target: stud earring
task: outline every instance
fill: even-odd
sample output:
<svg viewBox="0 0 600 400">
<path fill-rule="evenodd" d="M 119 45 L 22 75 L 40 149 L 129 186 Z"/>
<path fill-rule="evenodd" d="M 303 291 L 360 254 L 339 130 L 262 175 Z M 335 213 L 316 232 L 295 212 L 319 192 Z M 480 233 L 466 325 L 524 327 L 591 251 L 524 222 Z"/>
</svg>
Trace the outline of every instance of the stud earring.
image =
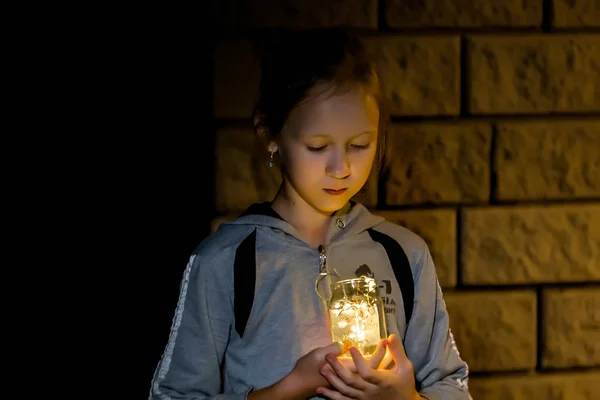
<svg viewBox="0 0 600 400">
<path fill-rule="evenodd" d="M 268 164 L 269 168 L 272 168 L 274 165 L 274 152 L 270 152 L 270 155 Z"/>
</svg>

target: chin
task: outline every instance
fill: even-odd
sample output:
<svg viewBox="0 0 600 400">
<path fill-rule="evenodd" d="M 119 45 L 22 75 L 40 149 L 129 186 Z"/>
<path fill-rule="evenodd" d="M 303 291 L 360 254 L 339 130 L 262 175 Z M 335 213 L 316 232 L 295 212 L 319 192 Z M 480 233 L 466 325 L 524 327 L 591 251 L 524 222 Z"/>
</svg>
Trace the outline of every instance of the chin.
<svg viewBox="0 0 600 400">
<path fill-rule="evenodd" d="M 339 198 L 322 200 L 315 203 L 316 208 L 320 211 L 328 214 L 333 213 L 343 208 L 345 204 L 349 201 L 350 197 L 345 195 L 343 196 L 339 196 Z"/>
</svg>

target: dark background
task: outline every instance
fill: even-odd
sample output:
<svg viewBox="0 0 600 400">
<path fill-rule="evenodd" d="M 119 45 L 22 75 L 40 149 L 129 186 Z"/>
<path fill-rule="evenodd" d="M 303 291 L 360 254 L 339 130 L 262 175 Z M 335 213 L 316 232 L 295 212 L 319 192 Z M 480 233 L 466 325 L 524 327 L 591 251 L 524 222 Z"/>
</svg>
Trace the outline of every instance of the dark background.
<svg viewBox="0 0 600 400">
<path fill-rule="evenodd" d="M 88 211 L 91 218 L 84 221 L 94 232 L 95 244 L 91 242 L 92 235 L 82 238 L 82 254 L 105 275 L 111 288 L 100 290 L 100 313 L 106 317 L 106 325 L 97 328 L 111 337 L 110 342 L 100 335 L 101 356 L 109 361 L 94 378 L 110 382 L 98 388 L 121 398 L 147 398 L 153 373 L 165 347 L 178 299 L 179 287 L 189 256 L 210 230 L 210 222 L 214 215 L 214 130 L 212 96 L 213 34 L 209 8 L 201 4 L 187 7 L 146 4 L 140 8 L 119 10 L 114 22 L 108 23 L 96 38 L 105 46 L 95 60 L 93 84 L 98 94 L 93 100 L 94 107 L 99 107 L 98 118 L 93 120 L 98 130 L 94 139 L 96 145 L 93 166 L 95 178 L 89 189 L 93 204 Z M 97 279 L 100 274 L 92 271 L 91 279 Z M 125 392 L 114 386 L 123 384 Z"/>
</svg>

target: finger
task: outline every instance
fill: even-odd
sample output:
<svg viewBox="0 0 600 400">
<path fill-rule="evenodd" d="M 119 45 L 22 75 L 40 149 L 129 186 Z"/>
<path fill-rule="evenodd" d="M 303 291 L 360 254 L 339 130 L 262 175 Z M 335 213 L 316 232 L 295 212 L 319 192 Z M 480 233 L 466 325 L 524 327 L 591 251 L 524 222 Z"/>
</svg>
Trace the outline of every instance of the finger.
<svg viewBox="0 0 600 400">
<path fill-rule="evenodd" d="M 345 396 L 352 398 L 360 397 L 362 394 L 362 392 L 346 384 L 334 371 L 331 365 L 327 364 L 322 367 L 320 371 L 323 376 L 330 384 L 330 385 L 340 393 Z"/>
<path fill-rule="evenodd" d="M 358 374 L 352 372 L 341 364 L 339 360 L 335 357 L 327 356 L 327 360 L 330 366 L 338 377 L 347 385 L 360 390 L 365 390 L 368 386 L 368 382 L 364 381 Z"/>
<path fill-rule="evenodd" d="M 372 368 L 377 369 L 384 357 L 386 353 L 387 349 L 387 341 L 388 340 L 384 339 L 379 342 L 377 347 L 375 351 L 368 361 L 368 365 Z"/>
<path fill-rule="evenodd" d="M 389 346 L 394 362 L 398 365 L 405 364 L 408 360 L 405 350 L 401 342 L 395 334 L 391 334 L 389 338 Z"/>
<path fill-rule="evenodd" d="M 334 342 L 329 345 L 323 348 L 325 349 L 327 354 L 334 354 L 336 357 L 346 351 L 341 344 L 337 342 Z"/>
<path fill-rule="evenodd" d="M 380 379 L 374 374 L 375 370 L 370 367 L 366 362 L 360 353 L 357 349 L 353 347 L 350 350 L 353 360 L 357 368 L 359 375 L 366 381 L 371 384 L 375 384 L 379 383 Z"/>
<path fill-rule="evenodd" d="M 355 365 L 353 360 L 350 358 L 338 358 L 338 361 L 346 368 L 350 371 L 354 373 L 358 373 L 358 372 Z"/>
<path fill-rule="evenodd" d="M 388 347 L 386 348 L 385 355 L 383 359 L 380 363 L 377 369 L 380 370 L 384 370 L 389 369 L 391 365 L 393 362 L 393 357 L 388 343 Z"/>
<path fill-rule="evenodd" d="M 327 362 L 326 358 L 328 354 L 329 355 L 336 357 L 344 353 L 346 350 L 342 344 L 337 342 L 334 342 L 326 346 L 315 349 L 315 356 L 319 363 L 323 363 Z"/>
<path fill-rule="evenodd" d="M 327 388 L 320 387 L 317 389 L 317 393 L 321 395 L 325 396 L 329 399 L 334 400 L 355 400 L 352 398 L 347 397 L 340 393 L 334 390 L 327 389 Z"/>
</svg>

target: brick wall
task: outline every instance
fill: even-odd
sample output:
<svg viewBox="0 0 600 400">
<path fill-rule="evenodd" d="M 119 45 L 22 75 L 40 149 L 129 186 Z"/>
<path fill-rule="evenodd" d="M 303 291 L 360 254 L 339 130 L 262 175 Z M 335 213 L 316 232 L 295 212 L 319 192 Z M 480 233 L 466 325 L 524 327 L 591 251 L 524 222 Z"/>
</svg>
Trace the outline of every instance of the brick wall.
<svg viewBox="0 0 600 400">
<path fill-rule="evenodd" d="M 256 100 L 259 69 L 251 39 L 272 27 L 307 27 L 347 24 L 362 29 L 369 45 L 381 55 L 387 94 L 393 106 L 391 137 L 393 158 L 389 174 L 378 182 L 372 179 L 361 200 L 374 211 L 419 233 L 430 245 L 450 313 L 453 332 L 472 373 L 471 389 L 474 399 L 599 399 L 600 391 L 600 1 L 534 0 L 279 0 L 245 1 L 222 0 L 215 3 L 215 20 L 221 32 L 215 47 L 214 111 L 219 128 L 217 134 L 217 190 L 215 227 L 253 202 L 271 199 L 280 182 L 276 171 L 267 169 L 267 159 L 253 138 L 248 117 Z"/>
</svg>

